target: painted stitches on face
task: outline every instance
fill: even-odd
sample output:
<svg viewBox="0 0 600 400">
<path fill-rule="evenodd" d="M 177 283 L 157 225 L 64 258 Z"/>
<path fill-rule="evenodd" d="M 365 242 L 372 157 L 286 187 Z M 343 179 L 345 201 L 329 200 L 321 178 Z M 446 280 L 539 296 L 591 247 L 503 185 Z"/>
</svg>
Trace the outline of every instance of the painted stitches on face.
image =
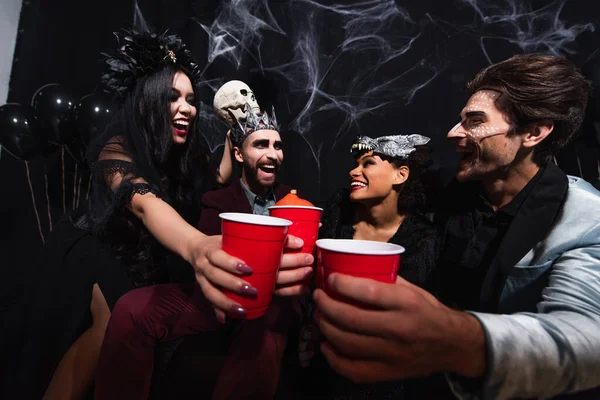
<svg viewBox="0 0 600 400">
<path fill-rule="evenodd" d="M 519 141 L 517 137 L 507 135 L 511 128 L 507 118 L 496 106 L 496 102 L 502 93 L 498 91 L 489 89 L 483 89 L 473 94 L 460 114 L 462 120 L 449 131 L 447 137 L 456 147 L 456 151 L 460 153 L 458 179 L 462 181 L 474 179 L 483 179 L 487 177 L 495 176 L 513 161 L 519 146 Z"/>
<path fill-rule="evenodd" d="M 505 133 L 503 128 L 497 124 L 492 122 L 489 117 L 496 109 L 495 102 L 502 93 L 492 90 L 480 90 L 472 95 L 461 114 L 462 120 L 453 129 L 454 132 L 462 128 L 464 134 L 473 142 L 478 143 L 485 138 Z"/>
</svg>

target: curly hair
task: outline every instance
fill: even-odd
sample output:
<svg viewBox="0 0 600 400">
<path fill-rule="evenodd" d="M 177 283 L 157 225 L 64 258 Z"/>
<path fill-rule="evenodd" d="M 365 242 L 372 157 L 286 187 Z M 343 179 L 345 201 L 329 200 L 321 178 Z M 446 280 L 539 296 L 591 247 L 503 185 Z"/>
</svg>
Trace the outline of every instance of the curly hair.
<svg viewBox="0 0 600 400">
<path fill-rule="evenodd" d="M 590 84 L 571 62 L 561 57 L 532 54 L 514 56 L 506 60 L 489 66 L 478 73 L 466 86 L 471 93 L 484 89 L 496 90 L 502 93 L 496 101 L 496 106 L 506 116 L 511 127 L 510 135 L 523 133 L 534 124 L 546 121 L 553 121 L 554 130 L 539 144 L 534 148 L 533 161 L 540 165 L 548 163 L 576 134 L 583 120 L 586 106 L 591 90 Z"/>
<path fill-rule="evenodd" d="M 401 214 L 415 213 L 422 214 L 430 210 L 433 199 L 432 200 L 434 174 L 430 167 L 433 163 L 430 156 L 431 150 L 425 146 L 419 146 L 405 159 L 394 158 L 383 156 L 379 156 L 384 160 L 386 160 L 396 167 L 407 166 L 409 170 L 409 175 L 406 181 L 402 184 L 398 200 L 398 212 Z"/>
</svg>

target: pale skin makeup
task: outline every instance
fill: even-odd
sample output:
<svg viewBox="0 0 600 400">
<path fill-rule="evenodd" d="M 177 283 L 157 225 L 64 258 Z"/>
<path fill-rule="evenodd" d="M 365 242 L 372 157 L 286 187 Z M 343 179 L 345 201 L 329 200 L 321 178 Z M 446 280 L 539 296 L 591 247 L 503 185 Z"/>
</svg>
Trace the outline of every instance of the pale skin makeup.
<svg viewBox="0 0 600 400">
<path fill-rule="evenodd" d="M 497 209 L 509 203 L 522 189 L 539 170 L 539 166 L 533 160 L 533 149 L 553 131 L 553 121 L 544 120 L 521 127 L 518 133 L 510 134 L 511 128 L 508 117 L 496 106 L 498 98 L 504 94 L 496 90 L 482 89 L 473 94 L 461 113 L 461 122 L 448 132 L 447 139 L 456 146 L 456 151 L 462 153 L 456 178 L 459 182 L 480 181 L 493 208 Z"/>
<path fill-rule="evenodd" d="M 465 134 L 475 141 L 479 141 L 485 138 L 504 133 L 500 131 L 502 126 L 490 123 L 473 124 L 469 124 L 465 117 L 473 118 L 482 113 L 489 114 L 496 108 L 495 103 L 501 93 L 491 90 L 481 90 L 472 95 L 464 109 L 465 116 L 464 118 L 461 114 L 462 121 L 457 124 L 453 129 L 454 130 L 464 127 Z"/>
<path fill-rule="evenodd" d="M 472 95 L 465 107 L 461 112 L 461 121 L 450 130 L 447 136 L 449 140 L 455 144 L 457 152 L 461 153 L 457 178 L 461 182 L 482 178 L 491 173 L 502 171 L 512 163 L 520 147 L 520 139 L 518 134 L 510 137 L 506 135 L 512 128 L 502 112 L 496 107 L 495 103 L 501 93 L 493 90 L 480 90 Z"/>
<path fill-rule="evenodd" d="M 264 195 L 267 191 L 275 182 L 277 172 L 283 160 L 283 144 L 280 136 L 277 131 L 270 129 L 259 129 L 250 134 L 244 141 L 241 147 L 234 147 L 235 159 L 243 164 L 242 180 L 247 187 L 254 193 L 258 195 Z"/>
<path fill-rule="evenodd" d="M 369 306 L 361 307 L 331 298 L 321 289 L 315 290 L 314 297 L 318 311 L 316 318 L 320 331 L 326 339 L 320 346 L 323 354 L 333 369 L 357 382 L 377 382 L 417 376 L 425 376 L 440 372 L 449 372 L 472 378 L 483 377 L 486 371 L 486 339 L 482 326 L 473 315 L 448 308 L 427 292 L 398 277 L 396 286 L 335 273 L 329 276 L 327 283 L 331 289 L 347 299 Z M 499 91 L 481 90 L 473 95 L 461 113 L 461 122 L 449 131 L 448 138 L 462 155 L 457 176 L 458 181 L 480 181 L 487 198 L 496 210 L 509 203 L 539 171 L 539 166 L 532 160 L 534 147 L 546 138 L 554 128 L 553 121 L 546 120 L 519 127 L 519 134 L 507 135 L 511 127 L 506 116 L 495 106 Z"/>
</svg>

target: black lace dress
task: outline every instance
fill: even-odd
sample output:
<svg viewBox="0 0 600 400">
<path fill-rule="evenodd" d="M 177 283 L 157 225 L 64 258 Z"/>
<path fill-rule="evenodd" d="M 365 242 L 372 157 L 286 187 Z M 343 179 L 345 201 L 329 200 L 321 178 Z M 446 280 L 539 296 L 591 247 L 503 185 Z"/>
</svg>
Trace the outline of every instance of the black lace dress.
<svg viewBox="0 0 600 400">
<path fill-rule="evenodd" d="M 399 382 L 386 382 L 374 384 L 356 384 L 334 372 L 329 366 L 323 356 L 317 351 L 309 367 L 299 371 L 297 380 L 298 384 L 293 391 L 300 398 L 339 399 L 420 399 L 426 380 L 407 380 Z M 399 275 L 406 280 L 435 294 L 437 283 L 436 265 L 440 244 L 440 236 L 436 228 L 425 216 L 409 213 L 389 242 L 405 246 L 405 252 L 402 257 Z M 343 189 L 336 192 L 324 208 L 321 228 L 319 234 L 319 238 L 353 239 L 354 233 L 353 223 L 356 204 L 349 201 L 349 190 Z"/>
<path fill-rule="evenodd" d="M 61 358 L 78 337 L 90 327 L 92 322 L 90 306 L 93 285 L 97 283 L 111 309 L 122 295 L 136 287 L 182 280 L 181 274 L 194 276 L 192 269 L 178 256 L 171 253 L 158 243 L 139 219 L 127 208 L 134 194 L 151 192 L 169 203 L 190 223 L 195 226 L 199 216 L 199 198 L 207 189 L 217 187 L 213 172 L 216 163 L 207 159 L 196 167 L 196 181 L 187 185 L 186 202 L 173 202 L 174 194 L 169 187 L 186 188 L 180 183 L 167 185 L 164 173 L 170 169 L 167 162 L 159 172 L 144 152 L 135 150 L 147 148 L 134 135 L 128 134 L 127 123 L 118 119 L 112 130 L 108 129 L 104 138 L 97 138 L 96 150 L 89 148 L 93 180 L 90 207 L 64 216 L 54 229 L 41 253 L 33 274 L 26 284 L 23 306 L 23 346 L 14 384 L 19 399 L 41 399 Z M 114 191 L 107 183 L 117 175 L 123 180 Z M 120 135 L 113 134 L 116 128 Z"/>
</svg>

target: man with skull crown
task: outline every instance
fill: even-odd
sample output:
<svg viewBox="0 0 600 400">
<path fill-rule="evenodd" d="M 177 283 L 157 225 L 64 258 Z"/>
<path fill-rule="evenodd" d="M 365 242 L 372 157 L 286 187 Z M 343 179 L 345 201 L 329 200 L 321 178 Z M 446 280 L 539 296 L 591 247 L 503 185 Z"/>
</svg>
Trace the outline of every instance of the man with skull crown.
<svg viewBox="0 0 600 400">
<path fill-rule="evenodd" d="M 276 182 L 276 177 L 284 158 L 282 142 L 274 110 L 270 116 L 265 112 L 261 112 L 253 92 L 244 82 L 234 80 L 226 83 L 216 92 L 214 99 L 214 108 L 217 115 L 231 126 L 230 136 L 235 159 L 241 167 L 241 177 L 226 188 L 208 192 L 202 198 L 202 213 L 197 229 L 210 234 L 221 234 L 221 224 L 218 215 L 222 212 L 238 212 L 269 215 L 268 207 L 273 206 L 277 200 L 290 193 L 291 187 Z"/>
<path fill-rule="evenodd" d="M 220 212 L 239 212 L 263 215 L 269 215 L 269 207 L 274 206 L 277 200 L 282 198 L 290 192 L 291 188 L 276 182 L 276 175 L 283 161 L 283 144 L 278 129 L 274 111 L 270 118 L 265 111 L 261 117 L 256 116 L 253 109 L 248 105 L 246 113 L 248 115 L 247 122 L 232 129 L 231 135 L 235 159 L 241 166 L 241 177 L 226 188 L 208 192 L 202 197 L 202 211 L 198 229 L 209 234 L 221 234 L 221 225 L 219 216 Z"/>
<path fill-rule="evenodd" d="M 204 392 L 216 399 L 251 398 L 273 398 L 279 379 L 280 366 L 289 333 L 298 329 L 302 316 L 298 295 L 302 292 L 304 286 L 294 284 L 310 275 L 314 259 L 312 255 L 297 253 L 303 267 L 279 272 L 272 302 L 264 318 L 249 320 L 228 320 L 221 311 L 216 314 L 206 301 L 198 300 L 198 289 L 192 284 L 170 284 L 135 290 L 122 297 L 113 312 L 104 341 L 97 381 L 102 386 L 96 393 L 98 399 L 125 399 L 144 398 L 148 393 L 153 363 L 141 363 L 137 360 L 152 359 L 157 343 L 207 331 L 231 338 L 228 350 L 216 355 L 220 360 L 212 365 L 205 365 L 206 369 L 222 368 L 215 382 L 204 381 Z M 242 175 L 228 187 L 207 193 L 202 200 L 202 211 L 198 229 L 209 234 L 221 234 L 219 213 L 224 212 L 238 212 L 268 215 L 268 208 L 290 191 L 289 187 L 274 182 L 283 158 L 282 145 L 275 113 L 261 112 L 250 88 L 241 81 L 229 81 L 218 90 L 214 100 L 215 112 L 231 126 L 230 134 L 235 158 L 242 166 Z M 241 318 L 245 317 L 245 309 L 234 304 L 229 309 L 229 315 Z M 242 295 L 256 295 L 256 289 L 246 284 L 240 284 Z M 250 267 L 240 264 L 235 267 L 240 274 L 251 272 Z M 189 340 L 199 341 L 202 349 L 205 336 L 201 334 Z M 192 356 L 204 357 L 212 348 Z"/>
</svg>

